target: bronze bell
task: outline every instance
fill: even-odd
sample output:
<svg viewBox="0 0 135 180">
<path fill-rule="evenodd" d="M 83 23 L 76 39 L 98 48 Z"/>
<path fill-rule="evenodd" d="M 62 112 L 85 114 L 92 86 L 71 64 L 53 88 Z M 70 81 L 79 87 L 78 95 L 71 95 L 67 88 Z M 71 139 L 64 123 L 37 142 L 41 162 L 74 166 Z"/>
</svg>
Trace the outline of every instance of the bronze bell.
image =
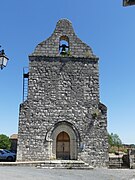
<svg viewBox="0 0 135 180">
<path fill-rule="evenodd" d="M 63 49 L 61 50 L 60 54 L 64 55 L 67 54 L 67 49 L 65 49 L 70 47 L 65 44 L 63 44 L 58 47 Z"/>
</svg>

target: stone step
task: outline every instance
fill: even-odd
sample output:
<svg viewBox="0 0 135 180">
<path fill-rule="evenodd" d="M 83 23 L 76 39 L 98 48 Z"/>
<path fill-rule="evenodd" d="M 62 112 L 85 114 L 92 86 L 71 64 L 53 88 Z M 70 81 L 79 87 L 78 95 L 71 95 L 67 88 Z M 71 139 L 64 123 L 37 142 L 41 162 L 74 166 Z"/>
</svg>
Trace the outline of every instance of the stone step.
<svg viewBox="0 0 135 180">
<path fill-rule="evenodd" d="M 82 161 L 72 160 L 53 160 L 51 161 L 46 161 L 43 163 L 37 164 L 36 167 L 39 168 L 44 168 L 59 169 L 93 169 L 93 168 L 91 165 L 90 167 L 88 163 L 87 165 L 86 163 Z"/>
<path fill-rule="evenodd" d="M 22 162 L 0 162 L 0 166 L 30 166 L 38 168 L 48 169 L 46 168 L 53 169 L 87 169 L 85 170 L 93 169 L 93 167 L 86 163 L 82 161 L 78 160 L 48 160 L 44 161 L 30 161 L 24 162 L 26 161 Z"/>
</svg>

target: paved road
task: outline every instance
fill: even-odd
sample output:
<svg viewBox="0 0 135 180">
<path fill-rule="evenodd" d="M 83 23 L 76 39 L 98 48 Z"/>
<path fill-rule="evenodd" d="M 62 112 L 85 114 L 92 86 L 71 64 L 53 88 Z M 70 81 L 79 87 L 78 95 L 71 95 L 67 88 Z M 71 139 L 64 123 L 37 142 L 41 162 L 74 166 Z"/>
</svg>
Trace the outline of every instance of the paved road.
<svg viewBox="0 0 135 180">
<path fill-rule="evenodd" d="M 135 170 L 128 169 L 122 170 L 101 169 L 87 170 L 75 170 L 57 169 L 39 169 L 31 167 L 12 167 L 14 166 L 8 167 L 2 167 L 4 166 L 0 167 L 0 180 L 135 180 Z"/>
</svg>

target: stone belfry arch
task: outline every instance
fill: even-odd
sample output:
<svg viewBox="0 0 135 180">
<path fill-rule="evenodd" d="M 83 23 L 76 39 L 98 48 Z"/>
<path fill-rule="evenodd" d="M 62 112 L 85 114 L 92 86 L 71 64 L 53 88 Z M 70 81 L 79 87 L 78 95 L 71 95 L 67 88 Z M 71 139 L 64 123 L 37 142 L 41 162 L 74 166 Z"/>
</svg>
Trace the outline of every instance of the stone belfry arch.
<svg viewBox="0 0 135 180">
<path fill-rule="evenodd" d="M 48 39 L 38 44 L 33 52 L 29 57 L 28 98 L 20 106 L 19 120 L 18 137 L 17 161 L 33 161 L 59 159 L 71 159 L 82 160 L 94 166 L 101 166 L 99 167 L 107 166 L 108 162 L 107 114 L 107 107 L 100 102 L 99 89 L 99 74 L 98 63 L 99 59 L 93 53 L 91 48 L 77 37 L 70 21 L 66 19 L 62 19 L 57 22 L 55 30 Z"/>
</svg>

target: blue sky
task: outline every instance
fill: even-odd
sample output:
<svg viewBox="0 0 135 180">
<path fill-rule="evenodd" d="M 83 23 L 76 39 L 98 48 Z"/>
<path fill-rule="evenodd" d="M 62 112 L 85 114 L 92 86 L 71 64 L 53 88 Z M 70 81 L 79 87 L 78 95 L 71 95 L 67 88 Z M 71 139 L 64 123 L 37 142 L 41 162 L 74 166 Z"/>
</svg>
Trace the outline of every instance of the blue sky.
<svg viewBox="0 0 135 180">
<path fill-rule="evenodd" d="M 14 133 L 17 133 L 18 127 L 19 105 L 22 101 L 22 77 L 23 67 L 28 65 L 28 55 L 33 52 L 37 44 L 49 37 L 52 33 L 58 20 L 62 18 L 68 18 L 72 23 L 75 31 L 79 38 L 90 46 L 94 52 L 100 59 L 100 96 L 101 102 L 105 104 L 108 108 L 108 131 L 110 132 L 117 133 L 120 137 L 123 143 L 135 144 L 135 119 L 134 115 L 135 109 L 135 35 L 135 23 L 134 19 L 135 15 L 135 6 L 127 7 L 122 7 L 122 0 L 102 0 L 55 0 L 25 0 L 21 1 L 15 0 L 0 0 L 1 7 L 0 44 L 9 58 L 10 59 L 7 67 L 0 71 L 0 134 L 3 133 L 9 136 Z"/>
</svg>

